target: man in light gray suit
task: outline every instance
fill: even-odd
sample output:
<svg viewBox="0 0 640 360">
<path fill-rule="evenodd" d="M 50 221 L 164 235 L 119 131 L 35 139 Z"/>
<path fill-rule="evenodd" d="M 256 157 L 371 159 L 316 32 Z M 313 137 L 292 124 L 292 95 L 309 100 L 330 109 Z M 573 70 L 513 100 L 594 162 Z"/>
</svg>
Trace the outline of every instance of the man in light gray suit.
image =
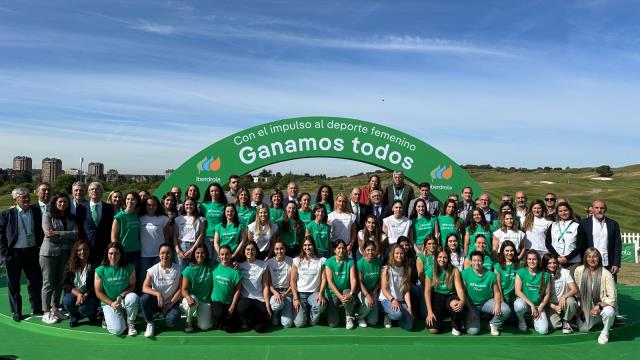
<svg viewBox="0 0 640 360">
<path fill-rule="evenodd" d="M 438 201 L 430 198 L 430 184 L 426 182 L 419 184 L 420 194 L 419 198 L 425 201 L 427 206 L 427 210 L 431 216 L 438 216 L 440 212 L 440 206 Z M 409 217 L 413 211 L 417 198 L 410 201 L 407 217 Z"/>
</svg>

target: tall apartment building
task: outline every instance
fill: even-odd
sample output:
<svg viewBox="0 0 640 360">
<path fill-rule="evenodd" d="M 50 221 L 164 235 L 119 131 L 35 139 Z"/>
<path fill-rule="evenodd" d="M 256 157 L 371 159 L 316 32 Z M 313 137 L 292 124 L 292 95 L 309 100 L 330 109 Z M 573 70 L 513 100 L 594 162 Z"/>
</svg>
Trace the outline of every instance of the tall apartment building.
<svg viewBox="0 0 640 360">
<path fill-rule="evenodd" d="M 62 160 L 55 158 L 44 158 L 42 161 L 42 167 L 41 180 L 44 182 L 53 183 L 57 177 L 63 174 L 62 167 Z"/>
<path fill-rule="evenodd" d="M 104 167 L 103 163 L 97 162 L 92 162 L 88 164 L 88 169 L 87 173 L 90 178 L 96 179 L 103 178 L 104 176 Z"/>
<path fill-rule="evenodd" d="M 30 157 L 24 156 L 15 156 L 13 159 L 13 167 L 12 167 L 14 171 L 19 171 L 32 172 L 32 160 Z"/>
</svg>

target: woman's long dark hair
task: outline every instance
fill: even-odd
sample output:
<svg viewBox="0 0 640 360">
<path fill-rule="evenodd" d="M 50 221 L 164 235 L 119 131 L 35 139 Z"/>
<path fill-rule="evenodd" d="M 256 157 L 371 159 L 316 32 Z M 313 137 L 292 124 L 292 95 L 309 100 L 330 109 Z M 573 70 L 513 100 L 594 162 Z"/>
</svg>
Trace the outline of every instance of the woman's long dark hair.
<svg viewBox="0 0 640 360">
<path fill-rule="evenodd" d="M 109 264 L 108 253 L 111 248 L 116 248 L 120 253 L 120 255 L 119 260 L 115 267 L 126 267 L 129 263 L 127 258 L 126 257 L 123 247 L 120 242 L 110 242 L 107 246 L 105 250 L 104 255 L 102 262 L 102 265 L 106 265 L 109 266 Z"/>
<path fill-rule="evenodd" d="M 77 251 L 80 246 L 87 246 L 87 264 L 91 263 L 88 261 L 90 253 L 90 246 L 87 241 L 83 239 L 79 239 L 74 243 L 70 253 L 70 256 L 67 265 L 69 272 L 75 272 L 81 270 L 81 261 L 77 255 Z"/>
</svg>

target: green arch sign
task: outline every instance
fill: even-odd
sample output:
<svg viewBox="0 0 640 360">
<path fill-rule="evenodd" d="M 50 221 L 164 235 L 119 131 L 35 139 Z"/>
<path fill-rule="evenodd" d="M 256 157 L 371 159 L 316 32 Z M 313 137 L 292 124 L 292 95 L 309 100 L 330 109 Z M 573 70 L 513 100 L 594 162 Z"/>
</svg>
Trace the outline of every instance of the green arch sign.
<svg viewBox="0 0 640 360">
<path fill-rule="evenodd" d="M 355 119 L 331 117 L 300 117 L 280 120 L 259 125 L 228 136 L 214 143 L 196 154 L 174 171 L 174 173 L 162 183 L 154 193 L 159 196 L 170 190 L 172 186 L 179 186 L 183 188 L 192 183 L 197 185 L 202 189 L 210 183 L 215 182 L 225 185 L 232 174 L 241 175 L 269 165 L 285 161 L 304 158 L 341 158 L 371 164 L 384 169 L 403 171 L 407 179 L 417 184 L 425 181 L 431 183 L 433 196 L 442 201 L 451 193 L 459 193 L 464 186 L 471 186 L 477 195 L 482 191 L 479 185 L 458 165 L 448 157 L 428 144 L 408 134 L 377 124 Z"/>
</svg>

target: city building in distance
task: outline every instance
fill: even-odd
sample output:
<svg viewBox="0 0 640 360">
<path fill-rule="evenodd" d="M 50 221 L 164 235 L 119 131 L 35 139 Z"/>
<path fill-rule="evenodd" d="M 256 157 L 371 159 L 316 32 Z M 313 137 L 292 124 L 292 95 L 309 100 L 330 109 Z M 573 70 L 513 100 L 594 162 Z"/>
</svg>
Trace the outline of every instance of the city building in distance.
<svg viewBox="0 0 640 360">
<path fill-rule="evenodd" d="M 62 167 L 62 160 L 55 158 L 47 158 L 42 159 L 42 166 L 41 181 L 45 182 L 52 183 L 57 179 L 57 177 L 63 174 Z"/>
</svg>

